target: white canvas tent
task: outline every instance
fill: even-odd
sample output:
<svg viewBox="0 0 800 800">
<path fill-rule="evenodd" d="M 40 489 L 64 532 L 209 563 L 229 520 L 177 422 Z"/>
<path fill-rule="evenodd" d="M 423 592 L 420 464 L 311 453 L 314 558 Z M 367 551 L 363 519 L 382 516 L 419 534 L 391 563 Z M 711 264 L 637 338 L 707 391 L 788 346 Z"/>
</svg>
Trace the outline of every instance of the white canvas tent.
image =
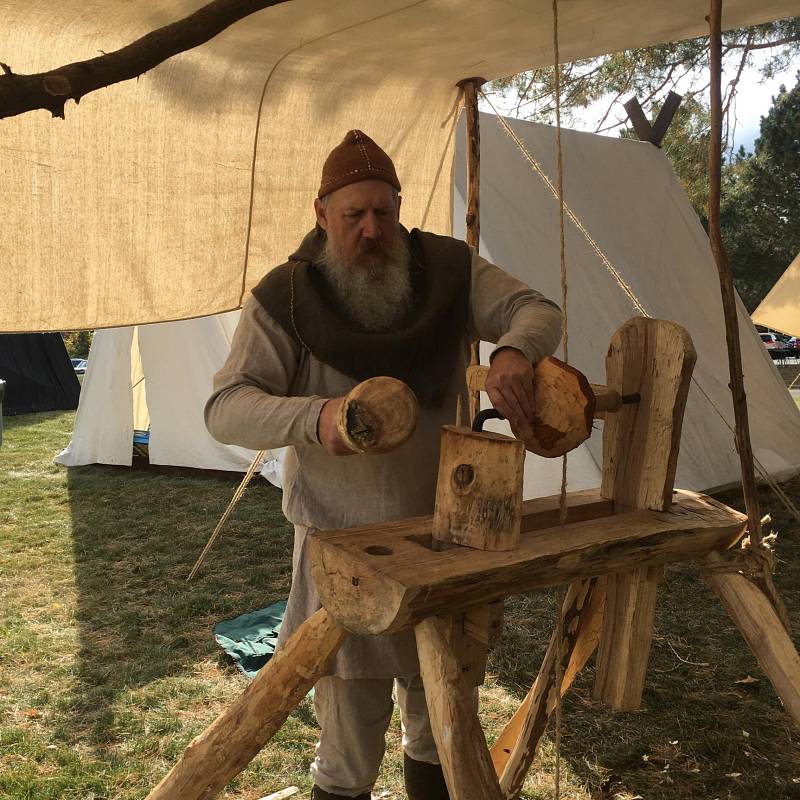
<svg viewBox="0 0 800 800">
<path fill-rule="evenodd" d="M 705 491 L 740 481 L 740 467 L 732 434 L 715 409 L 733 426 L 726 346 L 718 276 L 707 237 L 665 155 L 651 144 L 565 130 L 563 134 L 564 198 L 598 249 L 568 219 L 566 233 L 570 334 L 570 361 L 593 381 L 604 383 L 604 356 L 613 331 L 636 311 L 601 259 L 600 251 L 618 271 L 651 316 L 673 320 L 687 328 L 699 353 L 684 423 L 676 486 Z M 555 197 L 492 115 L 481 114 L 481 253 L 552 298 L 560 297 L 558 207 Z M 800 414 L 759 338 L 743 305 L 739 303 L 739 325 L 754 454 L 769 474 L 781 479 L 800 470 Z M 555 130 L 547 126 L 511 120 L 507 121 L 549 178 L 555 181 Z M 598 429 L 587 443 L 568 455 L 570 489 L 599 486 L 602 436 Z M 529 457 L 525 469 L 526 497 L 556 493 L 560 485 L 560 463 Z M 455 235 L 463 237 L 466 199 L 464 132 L 457 138 L 454 202 Z"/>
<path fill-rule="evenodd" d="M 620 272 L 651 315 L 677 321 L 689 330 L 699 355 L 684 425 L 677 485 L 702 491 L 739 481 L 740 471 L 732 435 L 709 401 L 733 424 L 718 278 L 708 240 L 664 154 L 649 144 L 564 130 L 565 199 L 606 257 Z M 252 454 L 212 442 L 202 423 L 202 406 L 211 389 L 211 376 L 227 354 L 235 314 L 137 328 L 152 422 L 151 457 L 165 463 L 244 470 Z M 481 247 L 483 254 L 552 298 L 559 298 L 558 207 L 553 195 L 491 115 L 482 115 Z M 130 394 L 131 328 L 96 335 L 74 438 L 67 452 L 73 463 L 105 460 L 112 451 L 118 463 L 129 463 L 134 402 Z M 568 221 L 566 249 L 569 279 L 570 360 L 594 381 L 604 382 L 604 354 L 613 331 L 636 312 L 584 235 Z M 741 336 L 755 456 L 772 476 L 781 477 L 800 469 L 800 416 L 744 311 L 740 305 Z M 571 490 L 600 485 L 601 436 L 598 429 L 589 441 L 568 456 Z M 548 176 L 554 176 L 555 141 L 553 128 L 520 121 L 508 121 Z M 560 483 L 560 462 L 529 457 L 525 473 L 525 497 L 556 493 Z M 456 139 L 453 219 L 463 221 L 466 192 L 464 129 Z M 464 236 L 460 222 L 454 233 Z"/>
<path fill-rule="evenodd" d="M 255 455 L 253 451 L 216 442 L 207 432 L 203 420 L 203 407 L 212 390 L 212 376 L 221 366 L 229 351 L 239 312 L 177 322 L 101 330 L 95 334 L 84 379 L 72 440 L 66 449 L 55 458 L 56 462 L 68 467 L 96 463 L 123 465 L 132 464 L 133 430 L 150 430 L 149 463 L 199 469 L 245 472 Z M 268 478 L 272 475 L 269 461 L 264 471 Z"/>
<path fill-rule="evenodd" d="M 753 313 L 752 318 L 754 322 L 791 336 L 800 336 L 800 252 L 791 263 Z"/>
</svg>

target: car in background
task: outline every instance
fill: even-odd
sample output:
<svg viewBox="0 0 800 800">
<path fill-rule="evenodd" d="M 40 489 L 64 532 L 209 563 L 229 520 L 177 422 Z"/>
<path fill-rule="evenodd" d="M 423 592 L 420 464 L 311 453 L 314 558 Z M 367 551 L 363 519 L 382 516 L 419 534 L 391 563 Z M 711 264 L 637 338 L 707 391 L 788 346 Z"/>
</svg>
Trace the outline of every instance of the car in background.
<svg viewBox="0 0 800 800">
<path fill-rule="evenodd" d="M 86 369 L 87 365 L 87 359 L 73 358 L 72 357 L 71 362 L 76 374 L 85 374 Z"/>
<path fill-rule="evenodd" d="M 776 335 L 772 333 L 759 333 L 760 337 L 762 341 L 767 349 L 781 349 L 785 346 L 778 339 Z"/>
</svg>

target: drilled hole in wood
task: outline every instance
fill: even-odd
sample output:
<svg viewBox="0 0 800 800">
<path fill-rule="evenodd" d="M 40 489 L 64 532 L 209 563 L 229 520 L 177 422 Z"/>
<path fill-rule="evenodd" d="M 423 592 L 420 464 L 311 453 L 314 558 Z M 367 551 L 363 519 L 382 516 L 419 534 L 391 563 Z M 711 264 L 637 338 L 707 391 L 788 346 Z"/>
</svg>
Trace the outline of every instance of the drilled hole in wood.
<svg viewBox="0 0 800 800">
<path fill-rule="evenodd" d="M 365 548 L 365 552 L 370 555 L 385 556 L 393 555 L 394 551 L 390 548 L 383 546 L 377 545 L 373 545 Z"/>
</svg>

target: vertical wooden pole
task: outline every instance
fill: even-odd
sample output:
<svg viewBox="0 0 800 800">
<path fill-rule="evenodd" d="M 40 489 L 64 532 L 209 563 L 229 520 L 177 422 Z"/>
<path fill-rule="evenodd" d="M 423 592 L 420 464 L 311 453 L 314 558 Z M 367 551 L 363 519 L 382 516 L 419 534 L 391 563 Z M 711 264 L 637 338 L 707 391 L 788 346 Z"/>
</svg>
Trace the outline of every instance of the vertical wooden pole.
<svg viewBox="0 0 800 800">
<path fill-rule="evenodd" d="M 710 29 L 710 85 L 711 127 L 709 151 L 709 189 L 708 212 L 709 239 L 719 275 L 726 333 L 730 381 L 735 423 L 735 441 L 740 460 L 743 492 L 748 521 L 751 546 L 761 547 L 762 538 L 760 503 L 756 484 L 746 395 L 744 385 L 736 301 L 731 268 L 721 235 L 720 218 L 722 139 L 721 58 L 721 22 L 722 0 L 711 0 L 711 11 L 707 19 Z M 789 629 L 788 612 L 774 584 L 771 573 L 765 568 L 758 582 L 771 601 L 784 626 Z"/>
<path fill-rule="evenodd" d="M 721 236 L 720 221 L 722 111 L 721 92 L 721 14 L 722 0 L 711 0 L 711 12 L 708 18 L 710 29 L 710 81 L 711 127 L 709 154 L 709 190 L 708 213 L 709 237 L 719 276 L 725 322 L 731 390 L 735 417 L 736 445 L 740 458 L 743 490 L 747 513 L 751 541 L 755 546 L 761 543 L 761 516 L 755 479 L 746 396 L 744 385 L 735 295 L 731 269 Z"/>
<path fill-rule="evenodd" d="M 466 220 L 466 242 L 478 252 L 480 232 L 480 129 L 478 103 L 478 91 L 486 80 L 477 76 L 460 81 L 457 85 L 463 89 L 466 118 L 467 140 L 467 176 L 468 180 Z M 469 415 L 471 421 L 479 410 L 479 391 L 469 391 Z M 479 342 L 472 342 L 470 365 L 479 364 Z"/>
</svg>

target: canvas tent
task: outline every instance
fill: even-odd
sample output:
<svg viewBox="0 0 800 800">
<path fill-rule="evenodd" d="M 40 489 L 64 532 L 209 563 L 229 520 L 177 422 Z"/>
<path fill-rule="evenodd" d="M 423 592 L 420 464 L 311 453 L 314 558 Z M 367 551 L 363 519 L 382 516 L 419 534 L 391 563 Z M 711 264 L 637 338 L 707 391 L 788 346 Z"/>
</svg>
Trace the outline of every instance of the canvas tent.
<svg viewBox="0 0 800 800">
<path fill-rule="evenodd" d="M 169 59 L 141 77 L 85 96 L 78 108 L 70 102 L 63 122 L 42 111 L 3 120 L 0 160 L 7 190 L 0 198 L 0 250 L 3 254 L 5 288 L 16 300 L 0 313 L 0 331 L 83 329 L 187 318 L 237 308 L 247 288 L 289 252 L 312 222 L 306 200 L 316 189 L 322 159 L 348 128 L 360 127 L 385 146 L 403 175 L 406 222 L 435 231 L 451 229 L 450 187 L 459 80 L 478 74 L 489 79 L 553 62 L 551 1 L 393 0 L 292 0 L 237 23 L 201 47 Z M 203 0 L 7 0 L 3 5 L 3 59 L 16 73 L 31 73 L 108 52 L 197 9 Z M 560 4 L 560 55 L 564 61 L 707 33 L 707 6 L 694 0 L 572 0 Z M 727 28 L 792 16 L 797 10 L 796 0 L 725 0 L 723 24 Z"/>
<path fill-rule="evenodd" d="M 739 464 L 731 433 L 713 407 L 732 423 L 724 333 L 717 275 L 706 235 L 662 151 L 648 144 L 564 130 L 565 200 L 605 255 L 620 272 L 651 315 L 676 320 L 690 331 L 699 355 L 685 419 L 677 484 L 698 491 L 739 481 Z M 235 314 L 137 328 L 153 421 L 151 452 L 161 463 L 210 464 L 208 452 L 226 449 L 210 440 L 201 421 L 202 404 L 210 392 L 211 374 L 221 364 L 228 347 Z M 553 195 L 491 115 L 482 115 L 482 253 L 551 297 L 559 297 L 558 206 Z M 130 377 L 131 328 L 97 333 L 74 438 L 69 450 L 72 459 L 104 460 L 112 448 L 118 459 L 129 459 L 132 430 L 130 387 L 140 376 Z M 613 331 L 636 312 L 592 246 L 574 224 L 568 223 L 566 247 L 570 289 L 571 361 L 594 381 L 603 382 L 605 352 Z M 771 475 L 781 477 L 800 469 L 800 416 L 743 309 L 739 307 L 745 378 L 751 403 L 751 425 L 755 455 Z M 600 431 L 569 456 L 569 482 L 574 490 L 600 485 Z M 547 175 L 554 175 L 554 129 L 522 121 L 508 121 Z M 526 498 L 558 492 L 561 462 L 529 457 L 525 472 Z M 466 191 L 463 123 L 455 155 L 453 219 L 463 220 Z M 222 468 L 244 470 L 251 455 L 233 447 Z M 95 380 L 115 388 L 115 400 L 94 402 Z M 165 400 L 150 402 L 151 390 L 165 394 Z M 128 426 L 122 431 L 118 409 L 123 407 Z M 157 412 L 168 415 L 167 420 L 156 426 Z M 456 236 L 465 233 L 457 224 Z"/>
<path fill-rule="evenodd" d="M 6 381 L 5 394 L 2 404 L 2 414 L 9 415 L 56 410 L 76 409 L 81 386 L 71 363 L 61 334 L 49 333 L 45 334 L 30 334 L 0 335 L 0 379 Z"/>
<path fill-rule="evenodd" d="M 131 465 L 134 430 L 149 430 L 149 460 L 151 464 L 239 472 L 245 472 L 255 455 L 253 451 L 216 442 L 207 432 L 203 420 L 203 407 L 211 392 L 213 374 L 220 368 L 230 349 L 230 342 L 238 317 L 238 312 L 179 322 L 101 330 L 96 333 L 92 345 L 72 439 L 68 447 L 54 459 L 65 467 L 95 463 Z M 268 461 L 265 475 L 271 475 Z"/>
<path fill-rule="evenodd" d="M 800 252 L 794 259 L 753 313 L 752 318 L 754 322 L 785 334 L 800 337 Z"/>
</svg>

